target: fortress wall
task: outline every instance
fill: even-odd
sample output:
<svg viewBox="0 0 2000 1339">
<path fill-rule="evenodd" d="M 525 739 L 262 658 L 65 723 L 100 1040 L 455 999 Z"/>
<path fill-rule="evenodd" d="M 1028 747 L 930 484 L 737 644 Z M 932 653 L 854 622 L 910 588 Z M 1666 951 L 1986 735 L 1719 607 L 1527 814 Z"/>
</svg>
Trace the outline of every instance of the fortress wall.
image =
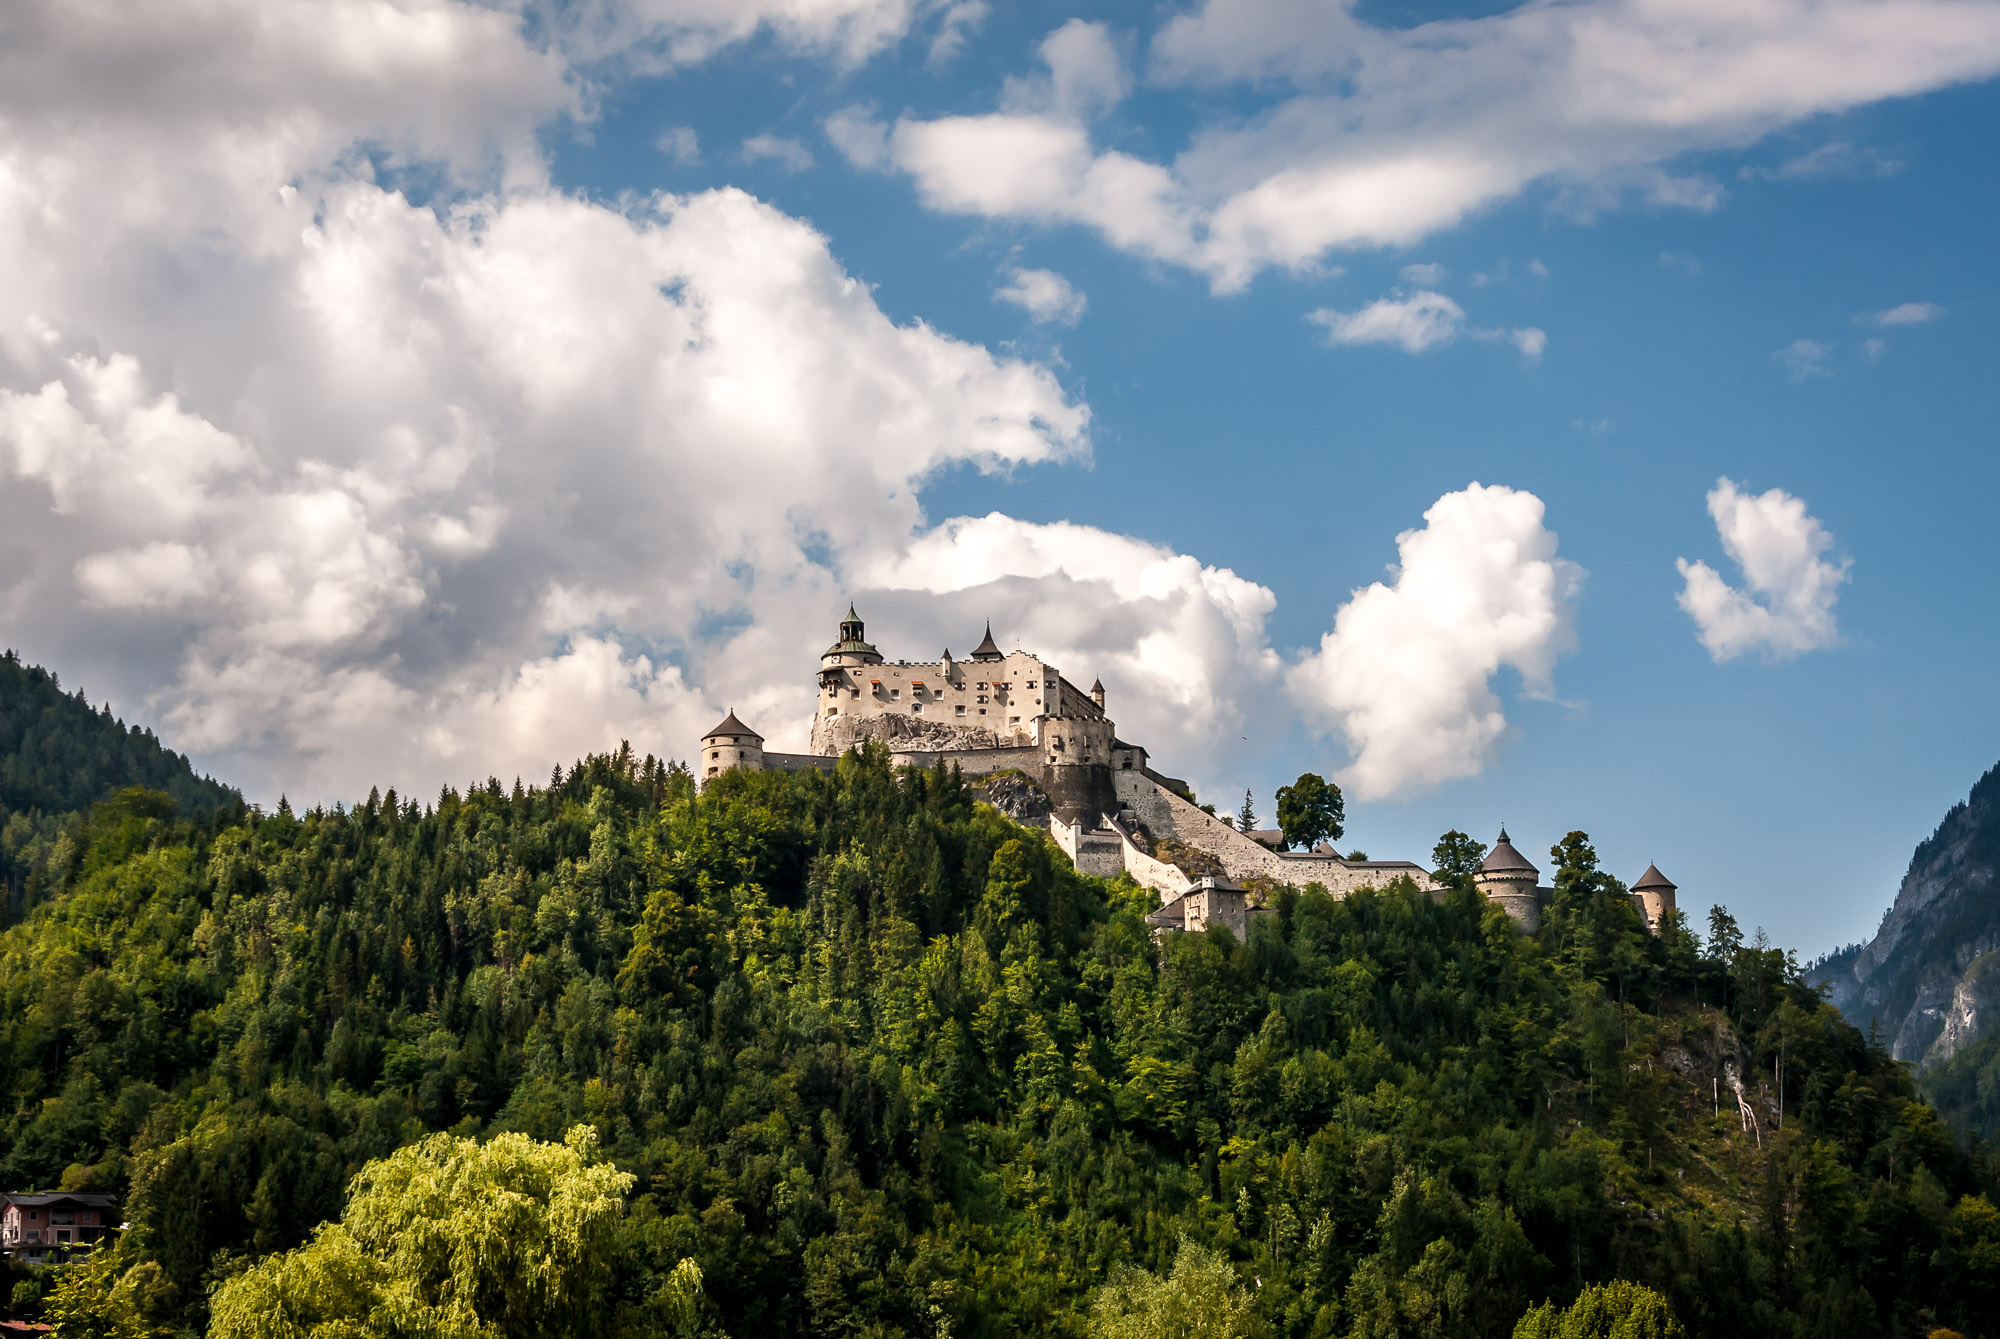
<svg viewBox="0 0 2000 1339">
<path fill-rule="evenodd" d="M 1193 879 L 1177 867 L 1158 860 L 1142 850 L 1125 834 L 1120 832 L 1120 845 L 1124 871 L 1132 876 L 1135 882 L 1160 894 L 1163 905 L 1174 897 L 1184 894 L 1193 884 Z"/>
<path fill-rule="evenodd" d="M 1298 887 L 1315 882 L 1340 895 L 1368 886 L 1383 886 L 1406 874 L 1423 890 L 1433 887 L 1427 872 L 1418 867 L 1390 862 L 1347 862 L 1337 857 L 1281 854 L 1268 849 L 1141 773 L 1119 771 L 1113 774 L 1118 797 L 1131 807 L 1155 838 L 1169 838 L 1212 852 L 1221 860 L 1229 876 L 1240 881 L 1258 876 Z"/>
<path fill-rule="evenodd" d="M 1035 743 L 1034 719 L 1050 713 L 1059 696 L 1059 673 L 1031 655 L 1017 651 L 996 662 L 954 661 L 948 677 L 941 662 L 893 662 L 840 668 L 818 691 L 811 746 L 814 752 L 837 754 L 863 740 L 880 739 L 894 747 L 899 739 L 940 736 L 940 747 L 991 747 Z M 945 743 L 942 737 L 956 733 L 965 737 L 958 744 Z"/>
<path fill-rule="evenodd" d="M 763 756 L 764 770 L 783 771 L 801 771 L 810 770 L 833 771 L 839 757 L 813 754 L 787 754 L 766 752 Z"/>
<path fill-rule="evenodd" d="M 1039 781 L 1042 771 L 1040 749 L 1029 746 L 946 750 L 896 749 L 892 754 L 892 765 L 930 768 L 941 756 L 948 770 L 955 763 L 966 776 L 984 776 L 1008 770 L 1018 770 Z"/>
</svg>

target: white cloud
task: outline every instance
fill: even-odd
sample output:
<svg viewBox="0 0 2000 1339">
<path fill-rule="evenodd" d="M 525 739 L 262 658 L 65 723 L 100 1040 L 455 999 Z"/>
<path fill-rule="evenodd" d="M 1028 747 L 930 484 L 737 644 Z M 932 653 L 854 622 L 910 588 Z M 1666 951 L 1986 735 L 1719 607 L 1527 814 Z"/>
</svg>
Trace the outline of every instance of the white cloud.
<svg viewBox="0 0 2000 1339">
<path fill-rule="evenodd" d="M 1807 511 L 1804 501 L 1775 488 L 1756 496 L 1741 493 L 1730 479 L 1721 478 L 1706 500 L 1726 554 L 1738 567 L 1745 583 L 1742 589 L 1731 586 L 1703 561 L 1676 560 L 1685 584 L 1677 603 L 1695 620 L 1702 643 L 1718 664 L 1754 650 L 1775 661 L 1833 645 L 1839 640 L 1834 611 L 1840 587 L 1847 579 L 1850 561 L 1828 561 L 1834 538 Z"/>
<path fill-rule="evenodd" d="M 1400 272 L 1400 277 L 1405 284 L 1415 286 L 1434 287 L 1444 282 L 1448 276 L 1447 268 L 1441 264 L 1433 262 L 1405 265 Z"/>
<path fill-rule="evenodd" d="M 1772 168 L 1745 166 L 1738 174 L 1744 180 L 1758 179 L 1775 181 L 1806 180 L 1846 177 L 1887 177 L 1897 174 L 1904 165 L 1899 161 L 1886 158 L 1874 150 L 1856 147 L 1846 141 L 1832 141 L 1805 153 L 1788 158 Z"/>
<path fill-rule="evenodd" d="M 1487 765 L 1507 730 L 1505 713 L 1491 682 L 1502 669 L 1513 668 L 1531 696 L 1550 695 L 1555 659 L 1573 645 L 1573 606 L 1584 575 L 1580 566 L 1556 556 L 1557 536 L 1544 527 L 1544 505 L 1532 493 L 1476 483 L 1440 498 L 1425 514 L 1425 528 L 1400 533 L 1393 584 L 1375 583 L 1352 594 L 1316 651 L 1302 659 L 1286 676 L 1291 694 L 1311 719 L 1346 736 L 1354 759 L 1339 779 L 1360 799 L 1382 799 L 1479 772 Z"/>
<path fill-rule="evenodd" d="M 1863 341 L 1862 348 L 1862 355 L 1865 361 L 1871 365 L 1879 362 L 1886 352 L 1888 344 L 1885 339 L 1878 337 L 1873 337 Z"/>
<path fill-rule="evenodd" d="M 781 46 L 803 53 L 830 57 L 848 66 L 859 65 L 903 37 L 922 16 L 941 7 L 933 0 L 585 0 L 567 5 L 530 2 L 530 7 L 573 61 L 586 65 L 614 61 L 639 72 L 657 71 L 707 60 L 725 47 L 768 31 Z"/>
<path fill-rule="evenodd" d="M 1381 298 L 1352 313 L 1323 308 L 1308 314 L 1308 319 L 1326 329 L 1329 344 L 1389 343 L 1415 354 L 1453 342 L 1464 328 L 1465 313 L 1459 305 L 1444 294 L 1421 290 Z"/>
<path fill-rule="evenodd" d="M 1003 91 L 1002 104 L 1006 111 L 1027 116 L 1051 115 L 1063 119 L 1086 120 L 1122 101 L 1131 92 L 1132 80 L 1105 24 L 1073 19 L 1051 32 L 1038 48 L 1046 71 L 1026 78 L 1009 78 Z"/>
<path fill-rule="evenodd" d="M 996 290 L 993 297 L 1021 307 L 1037 322 L 1055 322 L 1073 326 L 1085 311 L 1088 300 L 1061 275 L 1048 270 L 1016 268 L 1010 272 L 1010 282 Z"/>
<path fill-rule="evenodd" d="M 1151 45 L 1151 78 L 1163 87 L 1226 88 L 1262 110 L 1208 114 L 1172 161 L 1153 162 L 1095 144 L 1087 120 L 1122 95 L 1122 84 L 1102 80 L 1109 40 L 1094 42 L 1088 98 L 1056 96 L 1061 71 L 1045 45 L 1049 75 L 1013 82 L 992 114 L 903 118 L 881 131 L 889 163 L 912 178 L 925 205 L 942 212 L 1094 228 L 1115 246 L 1207 274 L 1218 291 L 1239 289 L 1263 268 L 1311 270 L 1335 249 L 1407 245 L 1542 183 L 1584 216 L 1630 196 L 1660 207 L 1716 209 L 1723 198 L 1717 182 L 1662 168 L 1691 151 L 1736 148 L 1814 116 L 1988 76 L 2000 69 L 2000 8 L 1951 0 L 1769 0 L 1747 7 L 1613 0 L 1519 7 L 1497 15 L 1388 29 L 1360 20 L 1347 0 L 1210 0 L 1165 24 Z"/>
<path fill-rule="evenodd" d="M 958 0 L 949 6 L 942 17 L 928 52 L 929 63 L 936 66 L 946 65 L 956 58 L 964 49 L 972 32 L 978 28 L 990 14 L 990 6 L 983 0 Z"/>
<path fill-rule="evenodd" d="M 1924 324 L 1943 316 L 1943 308 L 1932 302 L 1906 302 L 1876 313 L 1870 318 L 1874 324 L 1882 326 L 1900 326 Z"/>
<path fill-rule="evenodd" d="M 790 173 L 810 169 L 814 164 L 814 157 L 798 139 L 764 133 L 746 138 L 742 143 L 741 152 L 745 161 L 752 163 L 767 161 L 774 162 Z"/>
<path fill-rule="evenodd" d="M 693 127 L 677 126 L 665 129 L 655 141 L 655 147 L 673 161 L 683 164 L 698 162 L 700 158 L 699 141 L 697 133 Z"/>
<path fill-rule="evenodd" d="M 1785 369 L 1789 379 L 1798 382 L 1829 375 L 1825 364 L 1832 351 L 1831 346 L 1824 342 L 1801 338 L 1777 351 L 1773 356 Z"/>
<path fill-rule="evenodd" d="M 1659 265 L 1666 268 L 1673 268 L 1681 270 L 1690 276 L 1696 276 L 1702 273 L 1705 267 L 1700 259 L 1689 253 L 1684 252 L 1662 251 L 1658 258 Z"/>
<path fill-rule="evenodd" d="M 1329 344 L 1390 343 L 1412 354 L 1453 343 L 1463 332 L 1478 340 L 1511 342 L 1529 360 L 1539 359 L 1547 347 L 1547 334 L 1538 328 L 1467 328 L 1464 310 L 1449 297 L 1431 290 L 1401 290 L 1351 312 L 1320 308 L 1308 314 L 1308 320 L 1325 328 Z M 1405 268 L 1404 276 L 1439 267 L 1414 266 Z"/>
</svg>

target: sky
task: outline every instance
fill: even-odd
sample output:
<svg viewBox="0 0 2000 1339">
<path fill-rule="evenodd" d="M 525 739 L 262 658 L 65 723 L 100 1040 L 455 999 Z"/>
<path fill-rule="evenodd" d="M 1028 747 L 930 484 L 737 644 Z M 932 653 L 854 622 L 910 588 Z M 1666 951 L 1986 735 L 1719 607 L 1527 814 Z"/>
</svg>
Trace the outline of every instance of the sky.
<svg viewBox="0 0 2000 1339">
<path fill-rule="evenodd" d="M 974 0 L 158 0 L 19 0 L 0 13 L 0 639 L 263 802 L 324 803 L 525 776 L 619 743 L 677 758 L 730 706 L 780 749 L 805 747 L 817 658 L 851 599 L 891 658 L 968 652 L 983 629 L 1106 689 L 1120 731 L 1227 811 L 1314 770 L 1348 795 L 1347 848 L 1418 861 L 1452 827 L 1489 841 L 1503 822 L 1531 858 L 1581 828 L 1616 875 L 1665 870 L 1699 928 L 1714 902 L 1806 958 L 1871 934 L 1917 844 L 2000 754 L 2000 528 L 1996 528 L 2000 5 L 1986 0 L 1588 0 L 1527 6 L 1246 0 L 997 5 Z"/>
</svg>

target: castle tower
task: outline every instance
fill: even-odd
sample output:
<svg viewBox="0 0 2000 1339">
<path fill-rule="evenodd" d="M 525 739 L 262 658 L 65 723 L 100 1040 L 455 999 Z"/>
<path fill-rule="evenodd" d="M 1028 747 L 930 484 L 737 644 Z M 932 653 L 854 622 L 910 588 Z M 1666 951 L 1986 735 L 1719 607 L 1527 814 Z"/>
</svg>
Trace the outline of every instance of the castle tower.
<svg viewBox="0 0 2000 1339">
<path fill-rule="evenodd" d="M 838 640 L 823 653 L 821 674 L 823 685 L 828 681 L 828 676 L 844 668 L 856 668 L 881 664 L 884 659 L 874 646 L 865 641 L 864 625 L 851 604 L 847 617 L 840 622 Z"/>
<path fill-rule="evenodd" d="M 1519 931 L 1532 934 L 1540 929 L 1540 908 L 1537 890 L 1540 872 L 1512 844 L 1503 826 L 1496 842 L 1473 877 L 1475 885 L 1482 894 L 1505 910 Z"/>
<path fill-rule="evenodd" d="M 1664 915 L 1676 909 L 1676 886 L 1661 873 L 1655 865 L 1649 863 L 1647 870 L 1630 888 L 1633 899 L 1645 920 L 1648 930 L 1655 935 L 1659 934 Z"/>
<path fill-rule="evenodd" d="M 1106 691 L 1100 678 L 1095 680 L 1090 691 L 1091 698 L 1100 711 L 1105 710 Z"/>
<path fill-rule="evenodd" d="M 739 767 L 755 771 L 764 770 L 763 737 L 739 720 L 731 708 L 723 721 L 703 736 L 701 743 L 701 775 L 704 780 L 715 777 L 724 771 Z"/>
<path fill-rule="evenodd" d="M 986 625 L 984 638 L 971 655 L 972 661 L 999 661 L 1005 658 L 1004 653 L 998 648 L 993 639 L 989 620 Z"/>
</svg>

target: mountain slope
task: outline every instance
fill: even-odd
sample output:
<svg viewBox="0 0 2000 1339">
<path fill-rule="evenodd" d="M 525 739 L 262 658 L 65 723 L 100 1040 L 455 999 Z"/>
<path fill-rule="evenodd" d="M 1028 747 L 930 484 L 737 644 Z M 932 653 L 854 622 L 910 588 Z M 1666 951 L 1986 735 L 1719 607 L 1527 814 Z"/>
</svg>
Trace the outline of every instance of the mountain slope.
<svg viewBox="0 0 2000 1339">
<path fill-rule="evenodd" d="M 32 900 L 42 886 L 52 883 L 49 862 L 71 859 L 77 850 L 74 834 L 68 848 L 59 845 L 71 817 L 127 788 L 140 787 L 166 794 L 183 818 L 242 804 L 239 792 L 196 773 L 185 757 L 166 748 L 147 728 L 125 725 L 105 708 L 93 709 L 81 695 L 64 693 L 54 675 L 41 668 L 24 664 L 13 651 L 0 654 L 0 888 L 11 901 Z"/>
<path fill-rule="evenodd" d="M 1523 937 L 1472 889 L 1283 894 L 1242 945 L 1224 931 L 1154 938 L 1144 889 L 1079 876 L 1045 836 L 1010 822 L 944 771 L 894 773 L 879 749 L 826 773 L 729 773 L 698 794 L 685 771 L 623 756 L 590 759 L 547 789 L 447 791 L 435 809 L 376 795 L 350 809 L 190 823 L 134 794 L 91 811 L 70 873 L 0 943 L 0 1179 L 114 1190 L 131 1222 L 117 1265 L 152 1269 L 166 1322 L 200 1328 L 210 1287 L 254 1255 L 294 1246 L 341 1211 L 342 1187 L 361 1165 L 434 1130 L 556 1138 L 580 1121 L 636 1183 L 618 1256 L 621 1298 L 635 1308 L 683 1257 L 696 1259 L 729 1333 L 781 1336 L 1084 1336 L 1098 1287 L 1126 1262 L 1164 1271 L 1185 1238 L 1223 1254 L 1254 1297 L 1256 1333 L 1288 1339 L 1507 1336 L 1526 1307 L 1617 1276 L 1649 1283 L 1703 1337 L 1921 1335 L 1940 1325 L 1995 1339 L 2000 1252 L 1992 1167 L 1958 1149 L 1897 1066 L 1804 985 L 1779 952 L 1733 943 L 1704 956 L 1679 924 L 1650 937 L 1578 833 L 1565 843 L 1543 932 Z M 604 1339 L 660 1331 L 613 1309 Z"/>
</svg>

